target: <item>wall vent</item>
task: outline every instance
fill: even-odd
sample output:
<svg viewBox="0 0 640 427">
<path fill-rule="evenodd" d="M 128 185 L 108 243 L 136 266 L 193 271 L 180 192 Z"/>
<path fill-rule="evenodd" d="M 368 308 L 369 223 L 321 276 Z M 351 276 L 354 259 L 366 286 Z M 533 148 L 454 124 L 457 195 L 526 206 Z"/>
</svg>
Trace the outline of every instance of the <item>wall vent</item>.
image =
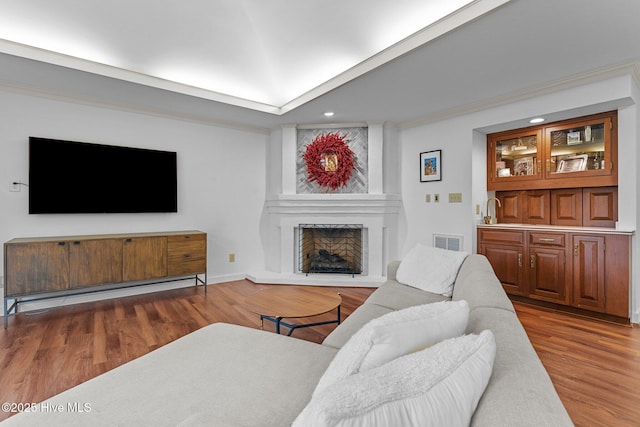
<svg viewBox="0 0 640 427">
<path fill-rule="evenodd" d="M 434 234 L 433 237 L 433 246 L 438 248 L 450 250 L 455 251 L 462 251 L 462 242 L 463 236 L 452 235 Z"/>
</svg>

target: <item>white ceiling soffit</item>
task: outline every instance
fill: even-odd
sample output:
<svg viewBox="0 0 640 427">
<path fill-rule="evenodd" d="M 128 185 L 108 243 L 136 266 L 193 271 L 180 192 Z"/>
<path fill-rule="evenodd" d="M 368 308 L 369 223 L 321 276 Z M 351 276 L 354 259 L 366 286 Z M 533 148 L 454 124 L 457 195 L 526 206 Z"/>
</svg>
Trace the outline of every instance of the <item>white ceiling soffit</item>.
<svg viewBox="0 0 640 427">
<path fill-rule="evenodd" d="M 324 0 L 216 0 L 193 0 L 189 2 L 158 2 L 154 0 L 113 0 L 108 2 L 69 0 L 25 0 L 3 3 L 0 7 L 0 52 L 153 87 L 273 114 L 284 114 L 356 78 L 497 8 L 511 0 Z"/>
</svg>

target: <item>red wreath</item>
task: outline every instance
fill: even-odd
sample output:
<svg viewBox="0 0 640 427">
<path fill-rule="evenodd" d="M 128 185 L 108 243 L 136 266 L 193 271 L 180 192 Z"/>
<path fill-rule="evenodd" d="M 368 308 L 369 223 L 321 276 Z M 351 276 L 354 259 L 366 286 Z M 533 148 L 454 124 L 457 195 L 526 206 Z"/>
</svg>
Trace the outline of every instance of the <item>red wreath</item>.
<svg viewBox="0 0 640 427">
<path fill-rule="evenodd" d="M 335 132 L 336 133 L 322 134 L 316 137 L 310 145 L 308 145 L 304 156 L 307 168 L 308 180 L 317 182 L 320 186 L 327 187 L 333 190 L 346 185 L 350 179 L 354 168 L 354 152 L 349 148 L 345 142 L 345 136 Z"/>
</svg>

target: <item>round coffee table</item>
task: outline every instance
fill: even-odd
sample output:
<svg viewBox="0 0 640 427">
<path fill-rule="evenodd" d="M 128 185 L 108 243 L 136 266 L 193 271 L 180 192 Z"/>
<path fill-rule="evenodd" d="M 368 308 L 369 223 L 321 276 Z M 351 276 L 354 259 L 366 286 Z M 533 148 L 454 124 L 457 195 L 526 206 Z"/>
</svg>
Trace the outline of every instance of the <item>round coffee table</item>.
<svg viewBox="0 0 640 427">
<path fill-rule="evenodd" d="M 288 287 L 267 288 L 260 290 L 246 299 L 245 304 L 246 308 L 255 313 L 260 315 L 261 328 L 265 319 L 276 324 L 276 333 L 280 335 L 280 327 L 284 326 L 290 329 L 287 335 L 290 336 L 296 328 L 316 326 L 335 323 L 339 324 L 341 320 L 340 306 L 343 299 L 338 293 L 323 289 L 304 286 L 286 286 Z M 310 323 L 284 323 L 282 319 L 295 319 L 311 317 L 329 312 L 335 309 L 337 310 L 337 319 Z"/>
</svg>

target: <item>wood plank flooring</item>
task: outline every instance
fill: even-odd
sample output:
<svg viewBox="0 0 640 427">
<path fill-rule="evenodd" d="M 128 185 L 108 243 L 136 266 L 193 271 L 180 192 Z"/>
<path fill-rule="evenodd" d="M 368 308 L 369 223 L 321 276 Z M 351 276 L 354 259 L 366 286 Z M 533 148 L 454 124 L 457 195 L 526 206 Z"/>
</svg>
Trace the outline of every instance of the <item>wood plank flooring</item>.
<svg viewBox="0 0 640 427">
<path fill-rule="evenodd" d="M 85 381 L 211 323 L 226 322 L 260 328 L 259 317 L 244 308 L 243 303 L 246 298 L 261 289 L 279 285 L 258 285 L 245 280 L 209 285 L 207 296 L 202 286 L 24 313 L 10 318 L 8 330 L 0 330 L 0 402 L 37 402 Z M 577 426 L 639 426 L 640 419 L 640 329 L 572 316 L 516 303 L 518 314 L 535 348 L 548 371 L 569 413 Z M 331 288 L 343 296 L 342 313 L 344 319 L 375 290 L 368 288 Z M 295 330 L 294 337 L 320 343 L 335 328 L 334 324 Z M 264 328 L 273 331 L 273 324 L 265 321 Z M 0 412 L 0 421 L 12 414 Z M 335 313 L 326 313 L 327 320 L 334 317 Z"/>
</svg>

